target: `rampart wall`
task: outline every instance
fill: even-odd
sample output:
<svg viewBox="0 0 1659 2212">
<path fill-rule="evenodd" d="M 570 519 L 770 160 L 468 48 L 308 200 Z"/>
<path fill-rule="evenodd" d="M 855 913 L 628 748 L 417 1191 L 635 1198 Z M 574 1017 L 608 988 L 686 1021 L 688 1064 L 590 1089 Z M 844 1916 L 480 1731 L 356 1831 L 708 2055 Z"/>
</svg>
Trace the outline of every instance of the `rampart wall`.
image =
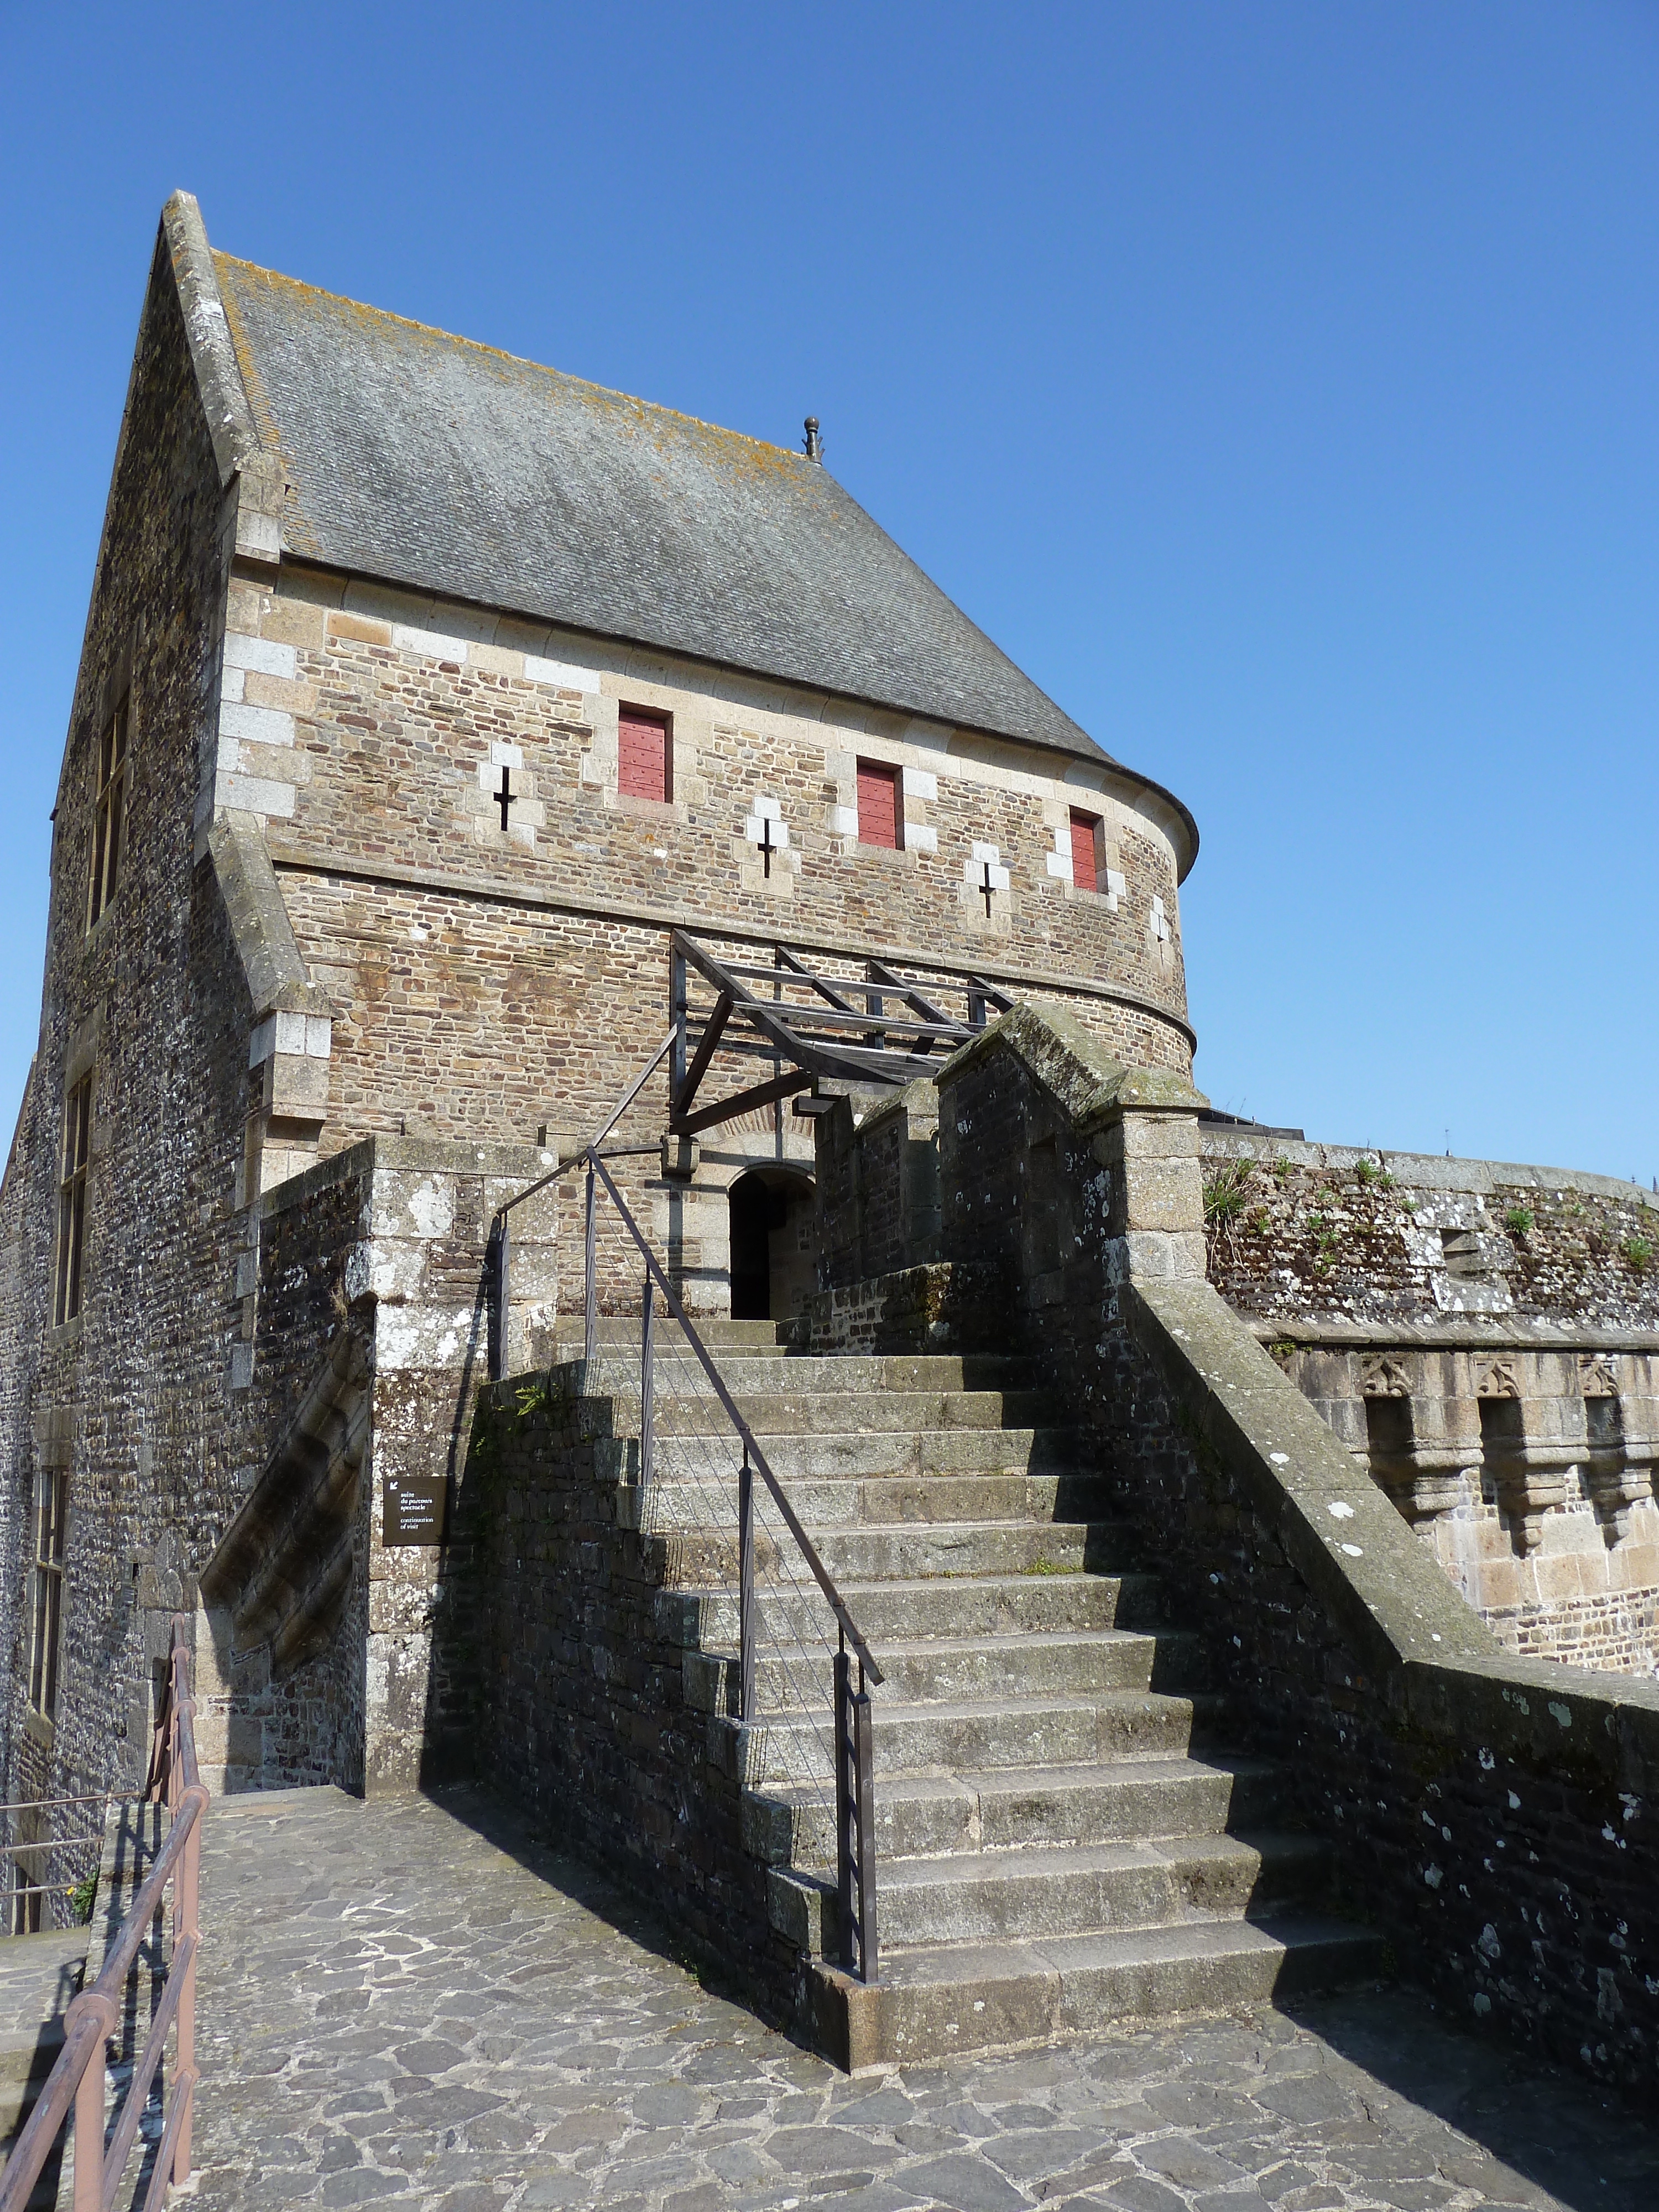
<svg viewBox="0 0 1659 2212">
<path fill-rule="evenodd" d="M 1128 1517 L 1156 1555 L 1255 1750 L 1282 1765 L 1309 1825 L 1333 1838 L 1346 1909 L 1387 1927 L 1400 1965 L 1472 2021 L 1494 2023 L 1607 2079 L 1650 2090 L 1659 2044 L 1659 1868 L 1652 1800 L 1659 1778 L 1659 1688 L 1505 1654 L 1454 1590 L 1391 1504 L 1205 1279 L 1196 1096 L 1170 1077 L 1112 1066 L 1080 1029 L 1020 1010 L 956 1056 L 939 1080 L 940 1257 L 884 1279 L 825 1290 L 813 1306 L 813 1347 L 900 1348 L 936 1341 L 1032 1353 L 1094 1439 Z M 821 1133 L 828 1149 L 857 1140 L 846 1125 Z"/>
<path fill-rule="evenodd" d="M 1209 1274 L 1413 1525 L 1453 1580 L 1510 1649 L 1534 1656 L 1650 1674 L 1659 1668 L 1659 1512 L 1651 1496 L 1659 1441 L 1659 1202 L 1635 1185 L 1563 1170 L 1305 1145 L 1206 1129 L 1204 1140 Z"/>
</svg>

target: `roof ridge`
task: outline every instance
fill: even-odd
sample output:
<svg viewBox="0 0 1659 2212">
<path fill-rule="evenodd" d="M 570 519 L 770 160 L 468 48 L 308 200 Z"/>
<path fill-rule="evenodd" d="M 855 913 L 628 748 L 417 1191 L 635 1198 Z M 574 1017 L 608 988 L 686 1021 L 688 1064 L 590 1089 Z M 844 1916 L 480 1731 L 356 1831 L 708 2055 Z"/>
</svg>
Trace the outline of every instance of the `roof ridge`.
<svg viewBox="0 0 1659 2212">
<path fill-rule="evenodd" d="M 630 405 L 737 440 L 805 465 L 805 456 L 794 449 L 668 405 L 621 390 L 467 337 L 329 289 L 210 246 L 215 263 L 227 263 L 296 291 L 344 305 L 358 312 L 452 343 L 471 353 L 490 356 L 519 368 L 532 368 L 540 374 L 610 398 L 626 400 Z"/>
</svg>

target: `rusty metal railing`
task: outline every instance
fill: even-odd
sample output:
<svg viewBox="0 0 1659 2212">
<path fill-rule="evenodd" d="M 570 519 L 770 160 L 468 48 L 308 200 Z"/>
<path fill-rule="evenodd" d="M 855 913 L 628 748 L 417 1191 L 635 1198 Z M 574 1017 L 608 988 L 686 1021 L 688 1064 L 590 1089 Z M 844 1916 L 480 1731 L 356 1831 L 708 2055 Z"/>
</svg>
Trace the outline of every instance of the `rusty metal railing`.
<svg viewBox="0 0 1659 2212">
<path fill-rule="evenodd" d="M 177 2045 L 172 2090 L 143 2205 L 146 2212 L 161 2205 L 169 2183 L 182 2184 L 190 2175 L 192 2102 L 198 2075 L 195 2061 L 195 1999 L 201 1821 L 209 1799 L 197 1767 L 187 1623 L 175 1616 L 167 1688 L 143 1797 L 161 1796 L 171 1810 L 169 1830 L 92 1987 L 80 1993 L 66 2008 L 64 2045 L 0 2178 L 0 2212 L 22 2212 L 73 2105 L 73 2212 L 112 2212 L 171 2030 L 177 2025 Z M 118 2117 L 106 2142 L 105 2045 L 120 2019 L 125 1984 L 152 1923 L 161 1911 L 168 1883 L 173 1883 L 173 1952 L 163 1988 Z"/>
</svg>

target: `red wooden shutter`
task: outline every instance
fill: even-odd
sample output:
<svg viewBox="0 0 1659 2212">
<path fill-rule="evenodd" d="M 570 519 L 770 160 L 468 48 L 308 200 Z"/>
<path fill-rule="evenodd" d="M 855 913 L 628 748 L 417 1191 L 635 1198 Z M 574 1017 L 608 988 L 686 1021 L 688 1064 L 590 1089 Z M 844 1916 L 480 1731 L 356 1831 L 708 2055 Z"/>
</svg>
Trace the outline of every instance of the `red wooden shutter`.
<svg viewBox="0 0 1659 2212">
<path fill-rule="evenodd" d="M 897 850 L 902 817 L 897 799 L 898 772 L 889 766 L 860 761 L 857 770 L 859 837 L 860 842 Z"/>
<path fill-rule="evenodd" d="M 623 794 L 664 802 L 671 796 L 670 775 L 669 727 L 666 717 L 623 707 L 619 716 L 619 790 Z"/>
<path fill-rule="evenodd" d="M 1073 886 L 1093 892 L 1097 890 L 1096 832 L 1098 820 L 1092 816 L 1073 811 L 1069 815 Z"/>
</svg>

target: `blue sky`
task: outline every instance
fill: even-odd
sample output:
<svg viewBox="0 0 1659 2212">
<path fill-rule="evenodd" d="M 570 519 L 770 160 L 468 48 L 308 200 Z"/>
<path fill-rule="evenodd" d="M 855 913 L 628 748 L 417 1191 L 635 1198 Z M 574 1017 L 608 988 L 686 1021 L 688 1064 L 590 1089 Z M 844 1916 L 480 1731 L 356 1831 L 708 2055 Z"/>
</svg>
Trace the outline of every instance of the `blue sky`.
<svg viewBox="0 0 1659 2212">
<path fill-rule="evenodd" d="M 7 196 L 0 383 L 0 1117 L 9 1132 L 37 1030 L 48 824 L 112 450 L 155 221 L 174 185 L 195 191 L 216 245 L 321 284 L 782 443 L 817 413 L 831 469 L 906 548 L 1105 748 L 1179 791 L 1199 818 L 1204 846 L 1182 900 L 1200 1080 L 1218 1104 L 1341 1140 L 1659 1176 L 1655 981 L 1659 828 L 1659 9 L 1630 0 L 1376 6 L 1172 0 L 1082 8 L 421 7 L 29 10 L 0 3 L 0 179 Z"/>
</svg>

